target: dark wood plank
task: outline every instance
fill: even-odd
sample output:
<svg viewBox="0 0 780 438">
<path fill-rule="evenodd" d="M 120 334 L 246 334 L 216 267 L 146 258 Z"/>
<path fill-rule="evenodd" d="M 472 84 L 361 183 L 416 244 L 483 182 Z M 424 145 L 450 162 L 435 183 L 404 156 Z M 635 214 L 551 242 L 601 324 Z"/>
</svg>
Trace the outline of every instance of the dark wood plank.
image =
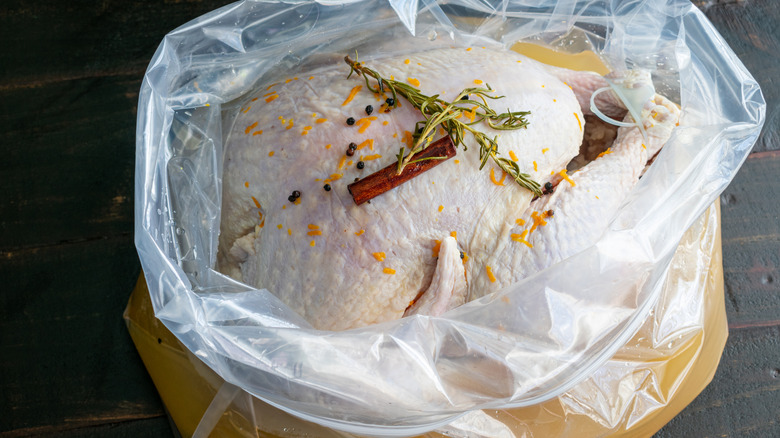
<svg viewBox="0 0 780 438">
<path fill-rule="evenodd" d="M 99 438 L 129 438 L 174 436 L 168 418 L 162 414 L 150 418 L 138 419 L 81 427 L 75 427 L 71 429 L 55 429 L 47 427 L 31 430 L 17 431 L 6 433 L 0 433 L 0 438 L 5 438 L 33 436 L 55 436 L 59 438 L 78 438 L 82 437 Z"/>
<path fill-rule="evenodd" d="M 131 232 L 133 227 L 133 173 L 135 145 L 135 108 L 141 76 L 114 76 L 89 78 L 50 83 L 32 88 L 18 88 L 0 91 L 0 124 L 4 131 L 3 159 L 0 163 L 0 172 L 4 177 L 4 188 L 0 193 L 0 210 L 2 214 L 0 225 L 0 240 L 3 249 L 23 248 Z"/>
<path fill-rule="evenodd" d="M 229 3 L 225 0 L 190 0 L 161 2 L 138 0 L 125 1 L 117 0 L 74 0 L 66 2 L 57 2 L 5 0 L 0 7 L 0 38 L 4 47 L 0 54 L 0 87 L 35 87 L 64 80 L 81 79 L 119 75 L 142 75 L 152 55 L 166 33 L 194 18 Z"/>
<path fill-rule="evenodd" d="M 721 195 L 724 271 L 729 322 L 731 330 L 753 326 L 780 325 L 780 225 L 777 201 L 780 197 L 780 180 L 776 177 L 780 168 L 780 151 L 770 151 L 751 154 L 732 183 Z"/>
<path fill-rule="evenodd" d="M 780 3 L 776 0 L 693 0 L 694 4 L 704 12 L 758 82 L 767 101 L 767 115 L 765 127 L 754 148 L 755 151 L 780 150 L 780 88 L 777 84 L 777 79 L 780 75 L 780 33 L 777 28 L 780 18 Z"/>
<path fill-rule="evenodd" d="M 770 328 L 757 328 L 732 330 L 717 372 L 712 382 L 695 401 L 656 434 L 656 438 L 696 437 L 780 437 L 780 410 L 777 405 L 780 397 L 780 327 L 775 326 Z"/>
<path fill-rule="evenodd" d="M 0 381 L 0 431 L 44 431 L 47 436 L 53 431 L 162 416 L 162 406 L 128 335 L 121 315 L 140 270 L 131 235 L 71 244 L 0 253 L 0 276 L 3 280 L 3 291 L 0 295 Z"/>
</svg>

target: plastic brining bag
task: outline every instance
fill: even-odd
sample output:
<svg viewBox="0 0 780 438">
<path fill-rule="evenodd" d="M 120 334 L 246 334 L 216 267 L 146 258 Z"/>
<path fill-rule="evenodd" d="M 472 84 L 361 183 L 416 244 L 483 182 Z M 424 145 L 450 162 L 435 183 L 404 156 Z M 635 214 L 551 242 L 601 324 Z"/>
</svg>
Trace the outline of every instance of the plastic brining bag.
<svg viewBox="0 0 780 438">
<path fill-rule="evenodd" d="M 136 179 L 136 242 L 156 316 L 181 342 L 226 381 L 279 408 L 310 421 L 343 431 L 389 435 L 408 435 L 434 429 L 471 410 L 527 406 L 555 397 L 589 376 L 635 333 L 656 301 L 672 256 L 683 233 L 726 187 L 749 152 L 763 124 L 765 105 L 757 84 L 701 13 L 687 1 L 577 0 L 360 0 L 307 2 L 246 1 L 226 6 L 168 33 L 150 63 L 141 89 L 138 115 Z M 340 333 L 315 330 L 267 290 L 256 290 L 214 271 L 220 220 L 223 130 L 236 115 L 234 102 L 280 71 L 304 72 L 336 54 L 365 53 L 375 57 L 390 46 L 423 50 L 436 47 L 487 45 L 510 47 L 518 42 L 530 42 L 573 53 L 592 49 L 613 70 L 639 69 L 651 70 L 657 91 L 682 105 L 681 124 L 614 218 L 607 232 L 591 247 L 504 290 L 454 309 L 441 317 L 416 316 Z"/>
</svg>

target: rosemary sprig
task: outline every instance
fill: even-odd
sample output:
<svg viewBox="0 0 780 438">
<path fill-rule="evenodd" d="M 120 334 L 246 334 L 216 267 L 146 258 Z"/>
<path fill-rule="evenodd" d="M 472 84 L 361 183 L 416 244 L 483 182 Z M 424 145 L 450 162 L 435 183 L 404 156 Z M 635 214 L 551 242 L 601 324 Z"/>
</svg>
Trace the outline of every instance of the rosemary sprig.
<svg viewBox="0 0 780 438">
<path fill-rule="evenodd" d="M 441 126 L 451 138 L 455 147 L 462 144 L 465 151 L 467 147 L 463 141 L 467 131 L 473 136 L 480 147 L 480 171 L 490 159 L 515 180 L 517 184 L 531 191 L 538 196 L 542 195 L 541 186 L 527 174 L 522 173 L 518 165 L 513 161 L 499 156 L 497 136 L 492 138 L 472 126 L 485 120 L 491 128 L 498 130 L 512 130 L 524 128 L 529 124 L 525 118 L 531 112 L 525 111 L 507 111 L 499 114 L 488 105 L 488 99 L 495 100 L 505 97 L 488 95 L 494 90 L 489 86 L 466 88 L 459 93 L 452 103 L 439 98 L 440 95 L 426 96 L 418 89 L 405 83 L 382 77 L 378 72 L 346 56 L 345 61 L 350 67 L 348 78 L 355 72 L 365 78 L 367 88 L 375 93 L 385 93 L 388 89 L 393 98 L 393 107 L 397 106 L 399 94 L 423 114 L 424 120 L 417 123 L 413 136 L 414 144 L 407 153 L 406 147 L 401 147 L 397 156 L 398 162 L 397 174 L 401 173 L 406 165 L 419 161 L 412 159 L 414 155 L 423 150 L 430 144 L 436 127 Z M 461 122 L 461 117 L 468 117 L 469 123 Z M 442 159 L 437 156 L 424 159 Z M 372 86 L 371 78 L 377 84 Z"/>
</svg>

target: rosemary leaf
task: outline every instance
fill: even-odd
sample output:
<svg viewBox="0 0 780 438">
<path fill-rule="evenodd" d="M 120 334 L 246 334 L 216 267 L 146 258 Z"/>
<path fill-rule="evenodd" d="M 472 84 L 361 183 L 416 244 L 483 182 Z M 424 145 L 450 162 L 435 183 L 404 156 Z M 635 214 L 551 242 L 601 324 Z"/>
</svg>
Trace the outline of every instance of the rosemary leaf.
<svg viewBox="0 0 780 438">
<path fill-rule="evenodd" d="M 491 159 L 502 170 L 511 176 L 518 185 L 531 191 L 538 196 L 542 195 L 541 186 L 527 174 L 523 173 L 516 162 L 499 156 L 497 136 L 492 139 L 482 132 L 471 127 L 485 120 L 491 128 L 497 130 L 513 130 L 526 128 L 528 123 L 525 117 L 531 113 L 527 111 L 508 111 L 498 114 L 488 104 L 488 99 L 497 100 L 505 97 L 489 95 L 494 91 L 488 83 L 483 87 L 472 87 L 462 90 L 457 96 L 454 102 L 447 102 L 437 95 L 429 96 L 423 94 L 419 89 L 402 82 L 384 78 L 376 71 L 346 56 L 345 61 L 350 67 L 349 79 L 354 72 L 364 77 L 368 89 L 375 93 L 384 93 L 387 88 L 392 94 L 394 101 L 393 108 L 398 105 L 398 95 L 403 96 L 408 102 L 422 113 L 424 120 L 417 123 L 412 137 L 414 144 L 406 155 L 406 147 L 401 147 L 396 157 L 398 161 L 397 172 L 400 175 L 406 165 L 422 160 L 413 160 L 413 156 L 428 147 L 436 127 L 441 126 L 451 138 L 455 146 L 461 145 L 467 150 L 464 140 L 466 131 L 472 134 L 480 148 L 480 171 Z M 467 123 L 458 120 L 467 113 L 472 120 Z M 377 83 L 375 87 L 371 85 L 371 78 Z M 431 157 L 426 159 L 440 159 L 444 157 Z"/>
</svg>

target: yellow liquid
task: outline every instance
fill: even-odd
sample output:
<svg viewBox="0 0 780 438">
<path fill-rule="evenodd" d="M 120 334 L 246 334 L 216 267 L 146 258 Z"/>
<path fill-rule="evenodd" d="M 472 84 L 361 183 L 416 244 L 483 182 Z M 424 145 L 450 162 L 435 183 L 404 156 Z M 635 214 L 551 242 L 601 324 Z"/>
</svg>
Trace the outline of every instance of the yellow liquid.
<svg viewBox="0 0 780 438">
<path fill-rule="evenodd" d="M 513 45 L 510 49 L 538 61 L 550 65 L 580 71 L 592 71 L 604 75 L 610 71 L 597 54 L 591 51 L 585 51 L 574 54 L 559 52 L 549 48 L 530 43 L 525 43 L 521 42 Z"/>
</svg>

